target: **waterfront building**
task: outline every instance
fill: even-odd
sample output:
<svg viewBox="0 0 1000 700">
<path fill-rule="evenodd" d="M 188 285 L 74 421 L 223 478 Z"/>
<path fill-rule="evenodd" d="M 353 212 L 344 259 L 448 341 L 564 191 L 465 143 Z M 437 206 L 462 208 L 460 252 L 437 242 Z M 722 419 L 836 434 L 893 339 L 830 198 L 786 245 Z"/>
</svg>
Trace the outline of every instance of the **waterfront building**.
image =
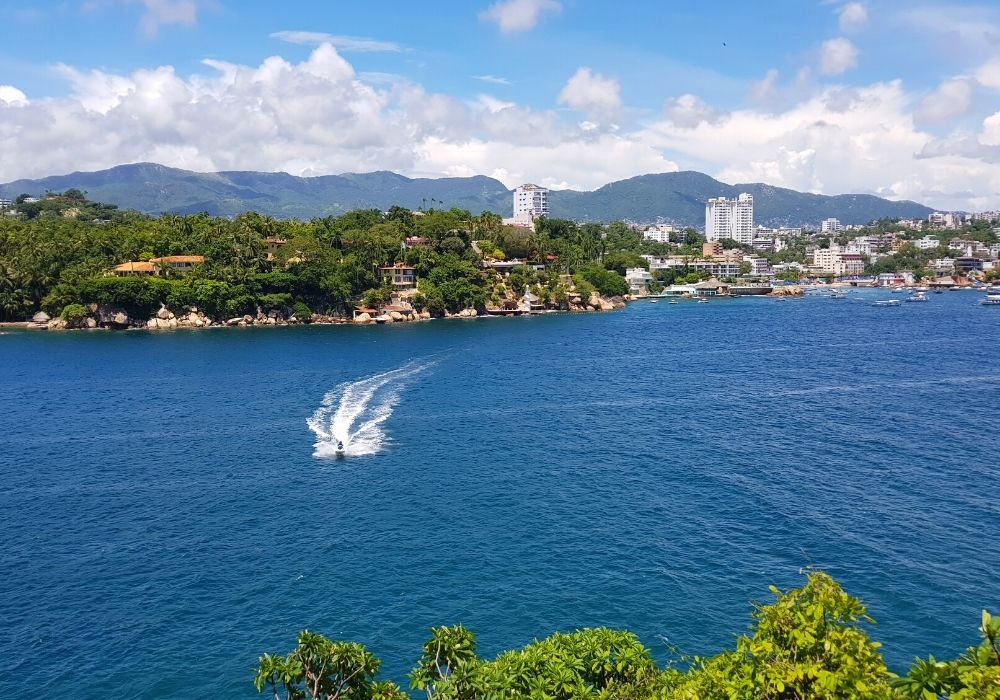
<svg viewBox="0 0 1000 700">
<path fill-rule="evenodd" d="M 653 281 L 652 274 L 647 270 L 643 268 L 628 268 L 626 272 L 625 278 L 629 285 L 630 290 L 630 294 L 639 296 L 644 295 L 648 292 L 649 288 Z"/>
<path fill-rule="evenodd" d="M 844 227 L 838 219 L 834 218 L 829 218 L 821 222 L 821 233 L 837 233 L 842 231 Z"/>
<path fill-rule="evenodd" d="M 749 275 L 756 277 L 769 277 L 773 275 L 773 270 L 768 259 L 752 255 L 743 255 L 743 262 L 748 263 L 750 267 Z"/>
<path fill-rule="evenodd" d="M 850 276 L 862 274 L 864 270 L 864 260 L 861 254 L 849 252 L 843 247 L 835 243 L 828 248 L 817 248 L 813 253 L 813 266 L 822 272 L 839 276 Z"/>
<path fill-rule="evenodd" d="M 706 259 L 694 259 L 682 256 L 673 256 L 659 257 L 645 255 L 644 258 L 649 262 L 651 271 L 662 269 L 684 270 L 707 273 L 714 276 L 727 278 L 739 276 L 740 266 L 742 260 L 738 257 L 729 257 Z"/>
<path fill-rule="evenodd" d="M 513 220 L 530 223 L 539 217 L 548 216 L 549 212 L 548 203 L 548 197 L 549 189 L 528 183 L 520 186 L 513 191 Z"/>
<path fill-rule="evenodd" d="M 707 241 L 718 241 L 724 239 L 731 239 L 743 244 L 750 245 L 754 237 L 753 214 L 753 197 L 747 193 L 742 193 L 736 199 L 730 200 L 724 197 L 709 199 L 706 205 L 706 222 L 705 227 Z"/>
<path fill-rule="evenodd" d="M 415 289 L 417 285 L 417 281 L 415 268 L 406 265 L 402 263 L 397 263 L 391 266 L 384 266 L 379 268 L 382 279 L 389 282 L 397 290 Z"/>
<path fill-rule="evenodd" d="M 936 274 L 951 274 L 955 272 L 955 260 L 952 258 L 939 258 L 941 259 L 930 260 L 929 265 Z"/>
<path fill-rule="evenodd" d="M 976 271 L 982 271 L 984 267 L 983 262 L 980 258 L 972 256 L 960 256 L 954 260 L 954 267 L 960 274 L 964 275 Z"/>
</svg>

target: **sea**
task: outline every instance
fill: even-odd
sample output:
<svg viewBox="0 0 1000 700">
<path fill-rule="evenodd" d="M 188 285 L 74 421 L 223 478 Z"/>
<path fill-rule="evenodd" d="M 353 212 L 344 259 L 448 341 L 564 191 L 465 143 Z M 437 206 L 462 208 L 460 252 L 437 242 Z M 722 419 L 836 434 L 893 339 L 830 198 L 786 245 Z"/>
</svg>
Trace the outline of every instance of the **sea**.
<svg viewBox="0 0 1000 700">
<path fill-rule="evenodd" d="M 489 657 L 556 632 L 603 625 L 633 630 L 660 662 L 728 649 L 750 627 L 752 604 L 773 600 L 767 586 L 798 587 L 811 567 L 826 570 L 867 605 L 890 668 L 902 673 L 917 654 L 951 658 L 976 642 L 981 608 L 1000 612 L 1000 451 L 1000 310 L 978 305 L 981 294 L 953 291 L 890 309 L 871 306 L 885 291 L 852 290 L 846 297 L 750 298 L 679 304 L 636 302 L 623 311 L 510 319 L 444 320 L 388 327 L 334 327 L 61 333 L 1 330 L 0 360 L 0 697 L 145 698 L 256 698 L 251 672 L 262 652 L 287 653 L 302 628 L 365 644 L 384 661 L 382 676 L 404 685 L 432 626 L 462 624 L 476 632 L 480 656 Z"/>
</svg>

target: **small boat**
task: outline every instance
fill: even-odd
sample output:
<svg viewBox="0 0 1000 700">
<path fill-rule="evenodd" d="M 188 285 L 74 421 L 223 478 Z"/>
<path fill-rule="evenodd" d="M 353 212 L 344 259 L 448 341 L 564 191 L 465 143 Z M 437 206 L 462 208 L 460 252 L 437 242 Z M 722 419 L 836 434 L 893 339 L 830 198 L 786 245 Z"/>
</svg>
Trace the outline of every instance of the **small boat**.
<svg viewBox="0 0 1000 700">
<path fill-rule="evenodd" d="M 1000 293 L 990 293 L 983 299 L 980 302 L 981 305 L 990 306 L 1000 306 Z"/>
<path fill-rule="evenodd" d="M 905 300 L 908 302 L 925 302 L 929 301 L 927 298 L 925 293 L 921 292 L 917 292 L 912 295 Z"/>
<path fill-rule="evenodd" d="M 697 303 L 700 304 L 707 304 L 710 302 L 706 299 L 702 298 L 703 299 L 699 299 Z"/>
<path fill-rule="evenodd" d="M 845 294 L 838 292 L 832 292 L 829 296 L 833 299 L 845 299 L 847 298 Z"/>
<path fill-rule="evenodd" d="M 906 291 L 903 287 L 893 287 L 890 291 L 890 293 L 902 293 Z"/>
<path fill-rule="evenodd" d="M 890 299 L 888 300 L 877 300 L 872 303 L 872 306 L 877 307 L 896 307 L 901 306 L 901 302 L 896 299 Z"/>
<path fill-rule="evenodd" d="M 679 304 L 679 301 L 676 299 L 672 299 L 667 303 L 673 305 Z"/>
<path fill-rule="evenodd" d="M 650 298 L 649 303 L 654 304 L 658 303 L 658 300 L 656 299 L 651 299 Z"/>
</svg>

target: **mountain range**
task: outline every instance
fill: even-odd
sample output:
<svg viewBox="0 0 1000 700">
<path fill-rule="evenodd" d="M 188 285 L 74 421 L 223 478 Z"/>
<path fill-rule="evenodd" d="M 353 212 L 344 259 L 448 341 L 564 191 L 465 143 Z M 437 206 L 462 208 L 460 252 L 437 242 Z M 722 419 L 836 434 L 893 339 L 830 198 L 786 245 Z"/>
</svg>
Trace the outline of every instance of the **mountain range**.
<svg viewBox="0 0 1000 700">
<path fill-rule="evenodd" d="M 477 214 L 488 209 L 504 216 L 511 216 L 511 192 L 501 181 L 483 176 L 456 178 L 410 178 L 388 171 L 309 177 L 250 171 L 200 173 L 141 162 L 94 172 L 81 172 L 32 180 L 20 180 L 0 185 L 0 197 L 12 199 L 22 193 L 33 195 L 76 188 L 87 191 L 87 198 L 153 214 L 206 212 L 226 217 L 250 210 L 282 218 L 308 218 L 335 215 L 359 208 L 387 209 L 394 204 L 410 208 L 463 208 Z M 556 190 L 549 194 L 550 216 L 585 221 L 609 221 L 626 219 L 641 222 L 665 221 L 680 225 L 703 226 L 705 201 L 716 196 L 734 197 L 745 191 L 754 196 L 755 222 L 769 226 L 815 224 L 831 216 L 846 224 L 862 224 L 878 218 L 924 218 L 934 210 L 914 202 L 889 200 L 866 194 L 819 195 L 758 183 L 729 185 L 694 171 L 641 175 L 609 184 L 592 191 Z"/>
</svg>

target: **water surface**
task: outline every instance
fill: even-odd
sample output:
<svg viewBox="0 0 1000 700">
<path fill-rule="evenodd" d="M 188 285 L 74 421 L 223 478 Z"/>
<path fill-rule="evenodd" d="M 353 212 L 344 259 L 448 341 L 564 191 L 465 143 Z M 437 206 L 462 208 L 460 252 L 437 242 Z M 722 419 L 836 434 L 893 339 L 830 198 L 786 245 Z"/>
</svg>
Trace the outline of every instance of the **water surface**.
<svg viewBox="0 0 1000 700">
<path fill-rule="evenodd" d="M 160 332 L 7 333 L 0 338 L 0 505 L 4 574 L 0 581 L 0 697 L 20 697 L 28 686 L 48 697 L 253 698 L 250 669 L 261 651 L 288 651 L 299 628 L 364 642 L 384 659 L 386 674 L 403 683 L 430 625 L 464 623 L 478 633 L 481 652 L 490 655 L 556 631 L 603 624 L 635 630 L 662 662 L 668 641 L 687 654 L 716 652 L 748 626 L 750 599 L 767 600 L 767 585 L 798 586 L 802 566 L 822 566 L 869 605 L 890 664 L 899 671 L 916 654 L 954 655 L 975 641 L 979 609 L 1000 602 L 996 436 L 1000 388 L 1000 313 L 956 291 L 896 309 L 876 309 L 861 301 L 744 299 L 705 305 L 636 303 L 624 312 L 432 323 L 388 328 L 331 327 Z M 330 439 L 348 435 L 348 458 L 330 458 Z"/>
</svg>

